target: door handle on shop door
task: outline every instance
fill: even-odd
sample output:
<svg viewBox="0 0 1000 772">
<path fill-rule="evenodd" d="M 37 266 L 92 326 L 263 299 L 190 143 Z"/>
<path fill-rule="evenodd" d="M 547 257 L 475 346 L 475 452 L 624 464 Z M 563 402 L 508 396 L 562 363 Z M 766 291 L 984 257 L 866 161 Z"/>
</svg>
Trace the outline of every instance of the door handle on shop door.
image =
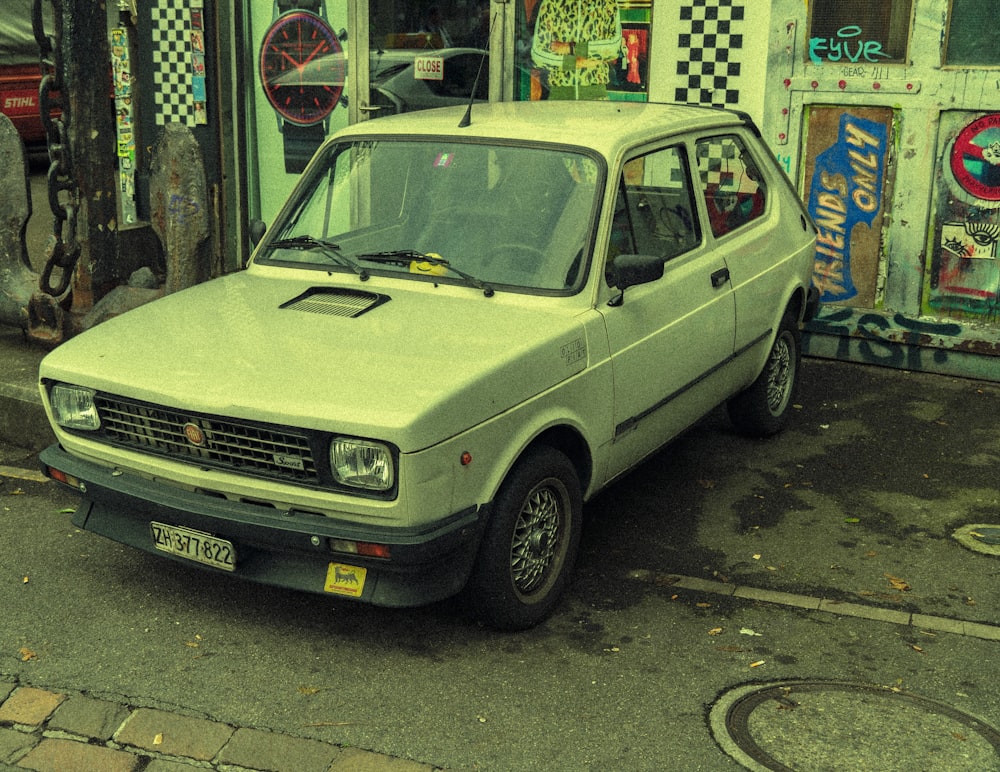
<svg viewBox="0 0 1000 772">
<path fill-rule="evenodd" d="M 713 288 L 720 288 L 729 280 L 730 276 L 729 269 L 724 267 L 716 271 L 711 274 L 711 280 Z"/>
</svg>

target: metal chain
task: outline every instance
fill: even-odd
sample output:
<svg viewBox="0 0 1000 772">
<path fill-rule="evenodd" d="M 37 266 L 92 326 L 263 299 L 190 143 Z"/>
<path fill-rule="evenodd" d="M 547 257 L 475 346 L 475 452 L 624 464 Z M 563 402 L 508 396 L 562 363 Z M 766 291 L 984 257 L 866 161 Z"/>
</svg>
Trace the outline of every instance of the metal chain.
<svg viewBox="0 0 1000 772">
<path fill-rule="evenodd" d="M 49 205 L 53 215 L 53 231 L 46 248 L 47 261 L 40 279 L 40 289 L 51 296 L 61 296 L 68 290 L 73 272 L 81 251 L 77 235 L 78 190 L 73 177 L 68 135 L 70 120 L 69 104 L 63 79 L 62 34 L 63 0 L 51 0 L 54 12 L 54 35 L 50 38 L 44 31 L 42 7 L 43 0 L 33 0 L 32 13 L 32 25 L 34 37 L 39 48 L 42 77 L 39 94 L 39 107 L 42 123 L 46 133 L 50 164 L 47 177 Z M 56 267 L 61 271 L 58 284 L 52 285 L 52 272 Z M 53 111 L 58 111 L 58 115 L 53 118 Z"/>
</svg>

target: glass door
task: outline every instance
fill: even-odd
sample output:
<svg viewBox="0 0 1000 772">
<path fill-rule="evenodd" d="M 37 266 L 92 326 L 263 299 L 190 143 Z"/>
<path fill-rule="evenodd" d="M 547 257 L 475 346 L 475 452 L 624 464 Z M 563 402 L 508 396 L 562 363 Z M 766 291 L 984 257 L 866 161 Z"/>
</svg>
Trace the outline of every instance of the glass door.
<svg viewBox="0 0 1000 772">
<path fill-rule="evenodd" d="M 357 80 L 355 94 L 359 95 L 351 115 L 353 121 L 437 107 L 468 104 L 470 98 L 485 101 L 490 97 L 491 39 L 502 48 L 505 4 L 488 0 L 367 0 L 360 0 L 357 7 L 356 44 L 360 61 L 352 62 Z"/>
</svg>

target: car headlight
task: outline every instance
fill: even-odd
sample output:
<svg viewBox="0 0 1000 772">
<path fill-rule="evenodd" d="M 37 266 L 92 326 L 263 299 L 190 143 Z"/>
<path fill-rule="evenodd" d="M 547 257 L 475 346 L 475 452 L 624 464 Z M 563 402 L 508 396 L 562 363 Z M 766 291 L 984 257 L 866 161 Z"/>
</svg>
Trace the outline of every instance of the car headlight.
<svg viewBox="0 0 1000 772">
<path fill-rule="evenodd" d="M 94 391 L 86 388 L 64 384 L 56 384 L 51 388 L 49 396 L 51 407 L 56 423 L 65 428 L 94 431 L 100 428 L 100 419 L 94 401 Z"/>
<path fill-rule="evenodd" d="M 395 480 L 394 466 L 392 453 L 386 445 L 377 442 L 346 437 L 334 437 L 330 447 L 330 460 L 332 472 L 335 479 L 341 485 L 375 491 L 387 491 L 393 487 Z"/>
</svg>

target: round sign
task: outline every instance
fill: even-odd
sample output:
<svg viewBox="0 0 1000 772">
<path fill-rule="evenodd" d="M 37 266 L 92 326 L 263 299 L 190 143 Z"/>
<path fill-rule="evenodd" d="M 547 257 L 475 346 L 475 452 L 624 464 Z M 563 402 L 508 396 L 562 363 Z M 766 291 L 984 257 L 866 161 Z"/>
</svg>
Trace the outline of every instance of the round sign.
<svg viewBox="0 0 1000 772">
<path fill-rule="evenodd" d="M 1000 201 L 1000 113 L 994 113 L 982 117 L 964 127 L 956 138 L 951 154 L 951 168 L 956 180 L 963 189 L 977 198 L 990 201 Z"/>
</svg>

